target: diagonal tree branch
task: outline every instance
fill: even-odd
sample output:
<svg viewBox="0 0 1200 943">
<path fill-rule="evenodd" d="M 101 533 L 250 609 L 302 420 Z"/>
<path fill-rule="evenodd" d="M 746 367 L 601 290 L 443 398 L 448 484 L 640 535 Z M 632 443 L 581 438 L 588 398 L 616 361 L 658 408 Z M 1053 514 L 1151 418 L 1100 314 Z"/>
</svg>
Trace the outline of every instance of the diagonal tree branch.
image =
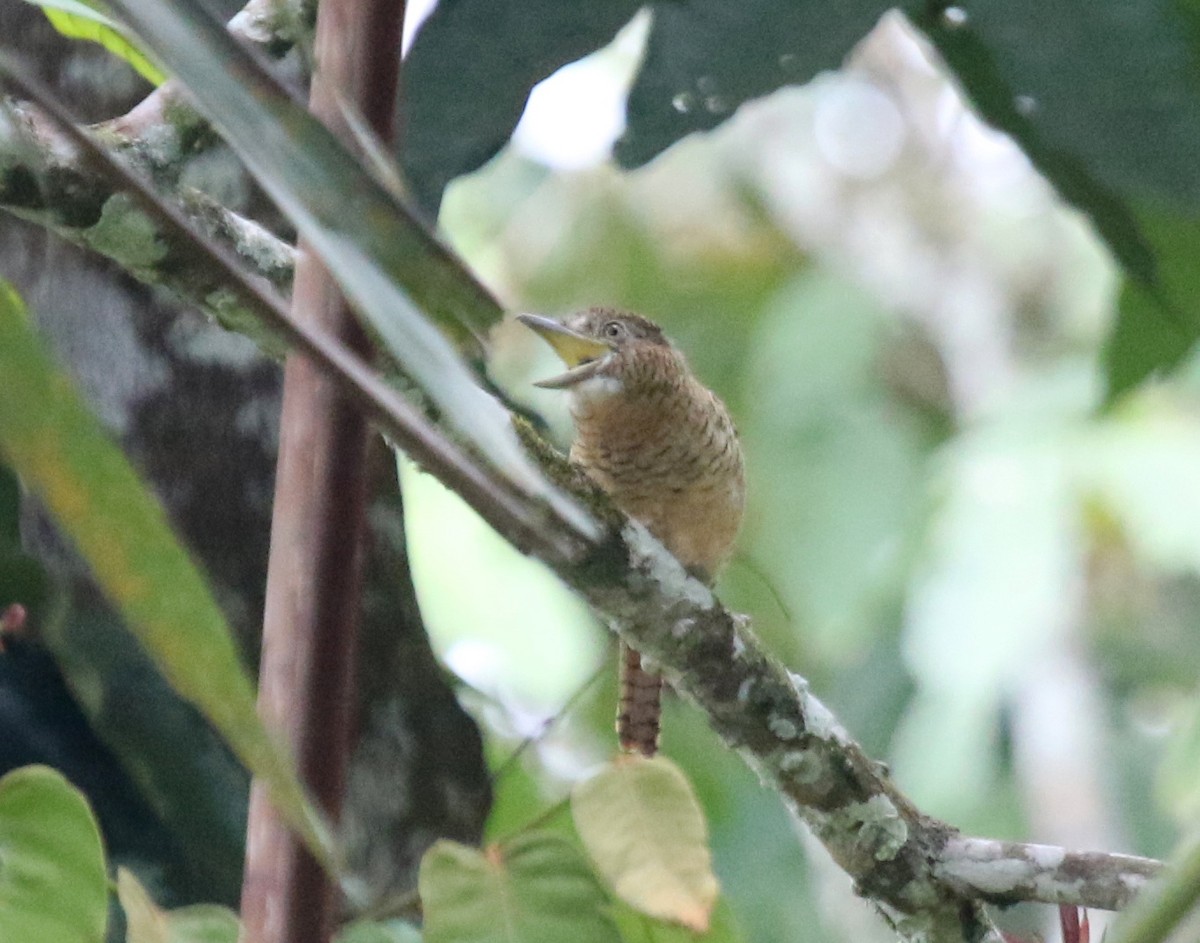
<svg viewBox="0 0 1200 943">
<path fill-rule="evenodd" d="M 96 129 L 126 160 L 164 185 L 177 181 L 187 164 L 219 141 L 206 118 L 193 107 L 185 90 L 177 80 L 170 78 L 126 114 L 100 124 Z M 295 47 L 308 48 L 311 44 L 317 9 L 316 0 L 250 0 L 227 24 L 228 30 L 251 48 L 272 59 L 279 59 Z"/>
<path fill-rule="evenodd" d="M 379 428 L 396 442 L 404 442 L 405 451 L 417 462 L 470 501 L 493 528 L 523 552 L 545 554 L 557 560 L 579 559 L 583 541 L 594 538 L 594 527 L 543 505 L 539 500 L 520 499 L 512 486 L 500 476 L 492 475 L 454 439 L 440 432 L 432 421 L 341 343 L 293 318 L 284 301 L 259 278 L 245 271 L 224 245 L 205 239 L 179 209 L 162 198 L 145 181 L 99 144 L 89 132 L 74 124 L 63 108 L 10 57 L 0 51 L 0 77 L 36 103 L 39 109 L 55 122 L 68 144 L 90 160 L 95 175 L 108 177 L 110 186 L 145 222 L 154 224 L 173 245 L 188 246 L 200 271 L 225 273 L 219 288 L 228 300 L 240 306 L 257 328 L 256 333 L 277 338 L 308 355 L 339 381 L 344 392 L 355 399 Z M 547 520 L 558 520 L 560 528 L 550 533 L 544 528 Z"/>
<path fill-rule="evenodd" d="M 799 676 L 793 675 L 761 648 L 744 619 L 731 613 L 638 525 L 628 522 L 600 495 L 572 484 L 577 479 L 569 465 L 523 425 L 526 442 L 556 483 L 574 489 L 603 526 L 599 537 L 520 493 L 479 463 L 385 384 L 354 355 L 322 333 L 297 325 L 273 294 L 235 271 L 227 272 L 224 290 L 319 364 L 348 392 L 354 394 L 393 441 L 456 491 L 511 543 L 546 562 L 596 610 L 612 629 L 655 661 L 674 686 L 706 715 L 716 731 L 811 828 L 841 866 L 905 939 L 930 941 L 999 940 L 982 908 L 981 900 L 1048 899 L 1097 907 L 1122 903 L 1155 869 L 1155 863 L 1113 855 L 1057 855 L 1044 848 L 960 838 L 952 827 L 922 815 L 850 737 Z M 228 252 L 204 251 L 207 266 L 231 266 Z M 183 221 L 168 214 L 163 229 L 184 242 Z M 1090 878 L 1071 886 L 1071 868 L 1087 867 Z"/>
<path fill-rule="evenodd" d="M 228 290 L 223 270 L 206 257 L 195 253 L 188 236 L 159 222 L 134 205 L 120 186 L 86 160 L 78 145 L 60 130 L 61 124 L 44 110 L 25 103 L 9 102 L 6 107 L 0 102 L 0 209 L 43 227 L 74 244 L 109 258 L 143 282 L 167 289 L 231 329 L 243 332 L 271 347 L 253 307 Z M 294 273 L 295 249 L 258 224 L 225 208 L 194 189 L 184 189 L 178 194 L 190 222 L 216 244 L 238 259 L 239 264 L 281 292 L 289 292 Z"/>
<path fill-rule="evenodd" d="M 260 318 L 223 288 L 219 272 L 191 253 L 189 243 L 134 209 L 109 177 L 90 166 L 51 118 L 25 103 L 0 102 L 0 209 L 41 226 L 68 241 L 112 259 L 143 282 L 166 289 L 233 330 L 250 335 L 277 355 L 283 348 L 259 331 Z M 283 293 L 289 293 L 295 266 L 295 248 L 255 222 L 237 214 L 194 189 L 177 185 L 188 165 L 220 140 L 176 80 L 168 80 L 126 114 L 96 126 L 95 133 L 132 167 L 177 195 L 188 217 L 205 235 L 234 254 L 246 270 L 257 274 Z M 309 46 L 316 17 L 316 0 L 251 0 L 228 24 L 229 31 L 264 55 L 277 59 L 296 47 Z M 134 243 L 123 237 L 136 234 Z M 130 245 L 141 247 L 132 255 Z"/>
<path fill-rule="evenodd" d="M 964 893 L 998 904 L 1032 901 L 1073 905 L 1105 910 L 1120 910 L 1127 906 L 1147 883 L 1161 873 L 1163 864 L 1153 859 L 1112 853 L 1068 851 L 1062 847 L 956 836 L 947 841 L 934 868 L 938 876 Z"/>
</svg>

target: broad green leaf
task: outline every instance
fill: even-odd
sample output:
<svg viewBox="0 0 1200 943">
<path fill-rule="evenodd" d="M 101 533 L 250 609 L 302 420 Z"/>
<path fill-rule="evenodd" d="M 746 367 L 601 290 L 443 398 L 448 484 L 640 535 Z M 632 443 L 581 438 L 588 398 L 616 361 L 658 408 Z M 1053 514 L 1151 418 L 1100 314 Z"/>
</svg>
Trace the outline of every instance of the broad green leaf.
<svg viewBox="0 0 1200 943">
<path fill-rule="evenodd" d="M 962 4 L 956 13 L 945 13 L 942 5 L 911 3 L 905 8 L 941 52 L 987 120 L 1013 136 L 1039 168 L 1073 202 L 1089 195 L 1076 189 L 1080 182 L 1129 199 L 1158 199 L 1175 203 L 1192 214 L 1200 209 L 1200 172 L 1190 156 L 1200 144 L 1200 73 L 1190 39 L 1198 19 L 1176 0 L 1147 0 L 1133 5 L 1121 0 L 1094 0 L 1083 8 L 1073 0 L 982 0 Z M 1089 214 L 1097 207 L 1079 204 Z"/>
<path fill-rule="evenodd" d="M 170 911 L 158 907 L 136 877 L 126 868 L 118 868 L 117 891 L 127 922 L 126 943 L 237 943 L 240 927 L 237 915 L 227 908 L 215 905 L 194 905 Z"/>
<path fill-rule="evenodd" d="M 107 919 L 107 881 L 103 849 L 98 826 L 85 798 L 60 773 L 42 765 L 19 768 L 0 779 L 0 939 L 27 943 L 102 943 Z"/>
<path fill-rule="evenodd" d="M 307 800 L 285 754 L 258 721 L 253 687 L 241 664 L 232 635 L 201 575 L 173 534 L 157 501 L 149 494 L 122 453 L 109 440 L 68 381 L 49 360 L 26 317 L 22 303 L 10 286 L 0 281 L 0 453 L 39 497 L 91 566 L 93 576 L 176 690 L 200 709 L 221 732 L 244 764 L 270 788 L 274 803 L 320 858 L 332 862 L 332 841 L 319 815 Z"/>
<path fill-rule="evenodd" d="M 1197 63 L 1200 11 L 1196 5 L 1160 0 L 1132 5 L 1119 0 L 1102 0 L 1082 10 L 1073 0 L 988 0 L 959 6 L 914 2 L 902 7 L 932 42 L 986 122 L 1011 135 L 1063 197 L 1088 215 L 1130 277 L 1107 356 L 1110 398 L 1151 374 L 1173 368 L 1192 347 L 1200 330 L 1193 294 L 1179 289 L 1164 272 L 1173 245 L 1163 245 L 1152 231 L 1166 222 L 1183 229 L 1200 221 L 1200 171 L 1191 156 L 1200 148 L 1200 67 Z M 834 7 L 806 0 L 788 4 L 765 0 L 732 5 L 716 0 L 694 0 L 688 3 L 657 2 L 645 59 L 629 98 L 627 131 L 616 152 L 624 166 L 641 166 L 687 133 L 716 127 L 743 103 L 788 84 L 806 82 L 823 69 L 835 68 L 890 5 L 862 0 Z M 1176 244 L 1192 259 L 1200 245 L 1191 240 Z"/>
<path fill-rule="evenodd" d="M 529 833 L 482 851 L 449 841 L 439 841 L 426 854 L 420 867 L 419 888 L 425 917 L 424 936 L 427 943 L 618 943 L 620 937 L 608 910 L 608 900 L 581 855 L 566 840 L 552 835 Z"/>
<path fill-rule="evenodd" d="M 734 4 L 719 0 L 692 0 L 688 3 L 654 2 L 653 21 L 645 58 L 629 97 L 626 135 L 617 144 L 616 156 L 624 167 L 642 166 L 686 134 L 716 127 L 747 101 L 786 85 L 806 83 L 822 70 L 835 69 L 892 5 L 880 0 L 853 0 L 833 6 L 813 0 L 747 0 Z"/>
<path fill-rule="evenodd" d="M 1155 284 L 1148 285 L 1132 278 L 1127 280 L 1121 293 L 1117 320 L 1104 351 L 1105 370 L 1108 380 L 1108 395 L 1111 400 L 1145 379 L 1171 371 L 1184 360 L 1200 335 L 1200 274 L 1194 262 L 1200 255 L 1200 216 L 1184 218 L 1172 210 L 1159 208 L 1140 212 L 1139 217 L 1158 264 Z"/>
<path fill-rule="evenodd" d="M 57 31 L 68 38 L 81 39 L 97 43 L 126 62 L 151 84 L 160 85 L 167 77 L 144 53 L 128 40 L 120 25 L 107 16 L 99 5 L 83 0 L 26 0 L 40 8 Z"/>
<path fill-rule="evenodd" d="M 683 772 L 665 758 L 621 757 L 595 776 L 577 785 L 572 794 L 572 812 L 577 830 L 592 861 L 619 898 L 652 917 L 675 921 L 698 932 L 706 931 L 719 888 L 712 867 L 704 815 Z"/>
<path fill-rule="evenodd" d="M 563 3 L 559 0 L 527 0 L 521 3 L 496 4 L 490 0 L 463 0 L 438 5 L 421 27 L 405 60 L 405 127 L 400 156 L 420 204 L 435 217 L 444 188 L 457 176 L 474 170 L 494 156 L 508 140 L 520 118 L 532 87 L 557 69 L 607 43 L 641 5 L 630 0 L 608 0 L 602 3 Z"/>
<path fill-rule="evenodd" d="M 1143 381 L 1171 371 L 1187 357 L 1199 333 L 1191 312 L 1185 314 L 1162 293 L 1150 290 L 1133 280 L 1127 280 L 1122 289 L 1116 321 L 1106 344 L 1103 355 L 1107 380 L 1107 398 L 1110 402 Z"/>
<path fill-rule="evenodd" d="M 984 1 L 944 11 L 940 5 L 910 3 L 907 8 L 915 23 L 929 36 L 985 120 L 1011 135 L 1062 196 L 1088 215 L 1130 278 L 1121 300 L 1121 313 L 1106 354 L 1110 399 L 1150 375 L 1177 366 L 1200 332 L 1194 292 L 1184 289 L 1177 260 L 1194 259 L 1198 243 L 1191 235 L 1200 220 L 1200 169 L 1191 157 L 1200 146 L 1200 70 L 1196 57 L 1197 16 L 1194 6 L 1163 0 L 1132 4 L 1117 0 L 1100 0 L 1083 8 L 1070 0 Z"/>
<path fill-rule="evenodd" d="M 237 900 L 245 848 L 249 775 L 195 708 L 179 697 L 155 666 L 153 661 L 114 613 L 74 593 L 65 616 L 39 623 L 39 638 L 52 655 L 93 730 L 116 756 L 174 839 L 179 865 L 175 871 L 211 900 Z"/>
<path fill-rule="evenodd" d="M 220 24 L 196 4 L 180 0 L 117 0 L 112 4 L 179 79 L 321 259 L 353 305 L 377 333 L 405 372 L 420 386 L 447 421 L 519 489 L 552 502 L 583 529 L 592 529 L 584 515 L 547 483 L 520 446 L 505 409 L 478 387 L 456 350 L 418 308 L 460 331 L 486 332 L 503 314 L 494 300 L 380 182 L 241 47 Z"/>
</svg>

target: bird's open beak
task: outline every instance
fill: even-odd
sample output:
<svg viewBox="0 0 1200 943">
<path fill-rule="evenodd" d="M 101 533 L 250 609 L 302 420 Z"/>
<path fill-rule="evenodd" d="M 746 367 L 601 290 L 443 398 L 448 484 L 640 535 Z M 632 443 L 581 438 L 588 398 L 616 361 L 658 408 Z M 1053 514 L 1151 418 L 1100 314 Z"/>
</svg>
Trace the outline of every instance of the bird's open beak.
<svg viewBox="0 0 1200 943">
<path fill-rule="evenodd" d="M 576 332 L 549 318 L 528 314 L 520 314 L 517 319 L 540 335 L 554 350 L 569 369 L 564 373 L 535 383 L 539 388 L 558 389 L 569 387 L 594 375 L 604 357 L 615 349 L 609 344 Z"/>
</svg>

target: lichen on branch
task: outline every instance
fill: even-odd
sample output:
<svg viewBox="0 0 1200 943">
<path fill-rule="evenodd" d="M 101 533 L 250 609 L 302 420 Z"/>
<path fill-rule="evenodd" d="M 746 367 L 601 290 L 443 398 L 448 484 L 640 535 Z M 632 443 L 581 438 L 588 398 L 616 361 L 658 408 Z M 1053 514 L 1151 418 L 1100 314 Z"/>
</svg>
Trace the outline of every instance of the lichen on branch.
<svg viewBox="0 0 1200 943">
<path fill-rule="evenodd" d="M 466 454 L 434 416 L 415 416 L 360 363 L 309 342 L 331 377 L 353 390 L 397 447 L 414 453 L 425 469 L 455 489 L 506 539 L 549 564 L 616 633 L 647 655 L 682 695 L 702 712 L 727 746 L 739 753 L 828 848 L 832 856 L 905 939 L 954 942 L 999 939 L 983 908 L 983 901 L 1050 900 L 1093 907 L 1118 906 L 1158 868 L 1157 863 L 1113 855 L 1035 851 L 1033 846 L 961 838 L 952 827 L 922 815 L 890 780 L 883 766 L 866 755 L 803 680 L 764 650 L 744 618 L 731 612 L 641 527 L 629 522 L 526 424 L 516 423 L 526 446 L 554 484 L 578 497 L 602 535 L 583 531 Z M 196 252 L 178 230 L 160 226 L 129 201 L 33 108 L 14 104 L 0 114 L 0 207 L 109 257 L 145 281 L 166 287 L 239 330 L 260 323 L 261 311 L 208 256 Z M 165 87 L 124 118 L 102 128 L 104 141 L 159 180 L 173 180 L 171 136 L 199 135 L 179 90 Z M 282 291 L 290 287 L 295 251 L 261 227 L 193 192 L 177 193 L 187 217 L 216 243 L 230 249 L 244 268 Z M 255 0 L 240 19 L 262 44 L 272 43 L 270 11 L 287 4 Z M 1086 870 L 1087 880 L 1073 881 L 1063 862 Z"/>
</svg>

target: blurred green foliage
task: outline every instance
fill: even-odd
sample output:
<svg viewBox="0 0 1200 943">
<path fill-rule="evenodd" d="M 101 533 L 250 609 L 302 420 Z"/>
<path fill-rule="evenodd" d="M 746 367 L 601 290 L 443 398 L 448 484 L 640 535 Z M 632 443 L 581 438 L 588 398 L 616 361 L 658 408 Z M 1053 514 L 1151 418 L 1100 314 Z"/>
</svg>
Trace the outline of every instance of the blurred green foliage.
<svg viewBox="0 0 1200 943">
<path fill-rule="evenodd" d="M 0 874 L 0 934 L 4 939 L 69 943 L 95 943 L 103 938 L 107 917 L 107 892 L 103 848 L 98 827 L 85 798 L 58 772 L 43 766 L 27 766 L 0 777 L 0 845 L 5 864 Z"/>
<path fill-rule="evenodd" d="M 128 63 L 143 79 L 154 85 L 159 85 L 167 78 L 162 70 L 135 45 L 131 43 L 122 26 L 109 17 L 103 4 L 88 0 L 26 0 L 40 7 L 51 24 L 65 36 L 97 43 L 114 55 Z"/>
<path fill-rule="evenodd" d="M 965 5 L 915 0 L 899 5 L 988 123 L 1010 135 L 1063 198 L 1088 215 L 1129 278 L 1131 284 L 1106 356 L 1108 390 L 1115 397 L 1148 376 L 1177 366 L 1200 334 L 1200 312 L 1172 260 L 1196 255 L 1195 227 L 1200 183 L 1191 155 L 1200 143 L 1200 69 L 1197 57 L 1200 16 L 1194 4 L 1160 0 L 1133 5 L 1117 0 L 1098 0 L 1084 12 L 1070 0 L 980 1 Z M 613 153 L 624 167 L 640 167 L 689 134 L 718 127 L 746 103 L 785 86 L 801 84 L 840 64 L 893 5 L 865 0 L 831 6 L 810 0 L 754 0 L 732 7 L 718 0 L 649 3 L 651 23 L 643 56 L 628 95 L 627 126 Z M 423 205 L 435 212 L 445 183 L 488 160 L 503 146 L 531 86 L 561 65 L 565 51 L 603 43 L 616 24 L 602 15 L 562 14 L 554 0 L 533 0 L 521 5 L 522 15 L 497 15 L 484 4 L 444 4 L 415 39 L 406 82 L 416 101 L 403 158 Z M 554 23 L 552 37 L 530 30 L 530 23 Z M 511 55 L 478 55 L 484 49 L 503 49 Z M 606 7 L 613 17 L 625 8 Z"/>
<path fill-rule="evenodd" d="M 750 510 L 738 553 L 719 584 L 723 599 L 754 616 L 754 628 L 802 674 L 924 809 L 971 833 L 1158 854 L 1171 850 L 1182 805 L 1151 787 L 1174 721 L 1189 711 L 1199 674 L 1200 492 L 1194 485 L 1200 418 L 1196 365 L 1187 360 L 1172 382 L 1154 382 L 1105 411 L 1106 385 L 1124 387 L 1145 375 L 1113 355 L 1107 335 L 1122 300 L 1117 275 L 1094 231 L 1054 195 L 1017 150 L 968 111 L 909 31 L 890 18 L 857 51 L 847 72 L 748 107 L 712 134 L 687 139 L 637 172 L 552 170 L 515 147 L 449 189 L 441 219 L 454 244 L 513 309 L 560 313 L 596 302 L 630 307 L 659 320 L 736 414 L 749 459 Z M 813 844 L 799 840 L 782 808 L 683 705 L 668 705 L 664 750 L 692 776 L 709 815 L 718 873 L 747 939 L 886 939 Z M 520 822 L 535 794 L 547 802 L 611 745 L 612 677 L 550 733 L 500 792 L 499 816 Z M 518 327 L 496 331 L 493 373 L 515 397 L 544 413 L 564 445 L 571 432 L 561 399 L 528 386 L 552 366 Z M 887 146 L 872 127 L 874 94 L 903 119 L 895 156 L 867 172 L 840 161 L 838 136 L 864 149 Z M 546 682 L 510 692 L 484 712 L 501 743 L 517 740 L 512 717 L 563 685 L 562 671 L 546 669 Z M 1162 310 L 1154 309 L 1135 328 L 1140 344 L 1161 344 Z M 519 613 L 537 605 L 524 582 L 518 598 L 488 597 L 498 609 Z M 585 620 L 559 630 L 592 652 L 597 630 Z M 539 665 L 538 645 L 504 657 Z"/>
<path fill-rule="evenodd" d="M 858 3 L 839 14 L 817 3 L 657 3 L 619 157 L 641 170 L 554 171 L 514 146 L 449 190 L 440 218 L 451 241 L 512 309 L 556 313 L 595 303 L 629 306 L 662 322 L 738 418 L 750 466 L 750 511 L 738 554 L 720 592 L 846 722 L 921 807 L 967 832 L 1162 855 L 1195 814 L 1200 670 L 1200 366 L 1190 352 L 1197 334 L 1197 22 L 1193 3 L 1062 3 L 907 4 L 918 33 L 892 14 L 862 40 L 883 7 Z M 501 776 L 490 833 L 507 836 L 553 803 L 611 749 L 612 676 L 546 733 L 545 718 L 610 655 L 605 636 L 544 574 L 485 538 L 455 503 L 409 474 L 410 546 L 424 607 L 445 660 L 469 681 L 497 769 L 524 737 L 537 743 Z M 690 774 L 709 817 L 716 868 L 746 939 L 866 940 L 887 938 L 841 876 L 739 760 L 721 748 L 695 712 L 669 702 L 664 749 Z M 470 56 L 451 50 L 484 21 L 447 19 L 474 6 L 447 3 L 414 45 L 410 93 L 430 81 L 406 156 L 426 206 L 437 206 L 444 182 L 491 157 L 507 137 L 530 85 L 565 59 L 605 40 L 622 17 L 598 16 L 538 55 L 470 59 L 470 83 L 491 93 L 462 110 L 436 108 L 438 96 L 463 95 L 462 74 L 428 74 Z M 547 415 L 562 443 L 570 436 L 561 396 L 528 387 L 547 363 L 533 339 L 507 323 L 494 332 L 493 375 L 515 397 Z M 491 46 L 510 50 L 524 20 L 486 21 Z M 816 75 L 852 52 L 844 73 Z M 761 102 L 745 103 L 774 87 L 799 84 Z M 0 492 L 0 526 L 12 516 Z"/>
<path fill-rule="evenodd" d="M 201 573 L 171 530 L 161 506 L 45 350 L 15 289 L 0 281 L 0 452 L 62 528 L 127 626 L 174 689 L 209 719 L 244 765 L 262 779 L 282 815 L 323 861 L 336 858 L 325 820 L 309 802 L 284 750 L 267 732 L 256 710 L 254 688 L 242 665 L 231 632 Z M 91 647 L 104 628 L 81 620 L 85 643 L 65 646 L 86 666 L 70 675 L 82 700 L 99 713 L 113 708 L 102 678 L 117 672 L 153 674 L 139 657 L 126 664 L 119 659 L 119 635 L 110 626 L 106 646 Z M 199 869 L 229 870 L 228 839 L 231 818 L 233 831 L 240 831 L 239 814 L 200 788 L 186 797 L 180 795 L 181 777 L 174 775 L 142 771 L 142 783 L 150 793 L 173 779 L 170 797 L 153 795 L 158 806 L 211 802 L 214 807 L 194 818 L 184 832 L 218 822 L 208 853 L 214 857 Z M 152 742 L 164 732 L 136 716 L 99 725 L 122 730 L 113 738 L 126 745 L 145 736 Z M 223 763 L 205 755 L 197 763 L 239 795 L 244 782 Z M 177 708 L 173 733 L 178 738 L 191 720 L 190 746 L 199 746 L 194 717 Z M 2 586 L 3 603 L 22 601 L 9 586 Z"/>
</svg>

